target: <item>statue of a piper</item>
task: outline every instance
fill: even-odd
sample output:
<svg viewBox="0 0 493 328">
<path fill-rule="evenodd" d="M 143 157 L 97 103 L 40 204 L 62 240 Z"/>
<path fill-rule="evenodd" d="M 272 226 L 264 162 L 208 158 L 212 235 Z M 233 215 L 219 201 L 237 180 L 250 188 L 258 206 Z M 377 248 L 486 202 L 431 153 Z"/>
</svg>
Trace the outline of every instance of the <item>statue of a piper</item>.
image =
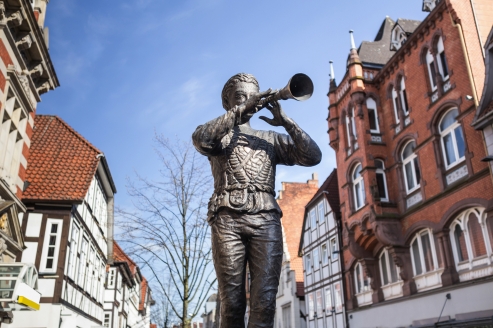
<svg viewBox="0 0 493 328">
<path fill-rule="evenodd" d="M 193 135 L 193 143 L 198 151 L 209 158 L 214 180 L 214 191 L 208 206 L 208 221 L 211 227 L 213 259 L 217 276 L 221 308 L 220 319 L 220 328 L 228 328 L 245 327 L 244 320 L 246 308 L 246 264 L 248 264 L 251 275 L 249 328 L 258 327 L 274 327 L 276 301 L 283 256 L 281 219 L 282 213 L 275 199 L 275 177 L 277 164 L 288 165 L 314 166 L 321 161 L 321 151 L 315 142 L 290 118 L 283 111 L 278 100 L 291 98 L 302 100 L 309 98 L 313 90 L 313 84 L 305 74 L 295 74 L 287 86 L 279 91 L 268 90 L 264 92 L 259 92 L 259 84 L 253 75 L 241 73 L 229 78 L 222 91 L 222 105 L 228 112 L 198 127 Z M 259 118 L 274 126 L 283 126 L 288 134 L 282 134 L 272 131 L 261 131 L 253 129 L 249 122 L 252 116 L 261 109 L 266 107 L 273 115 L 272 119 L 263 116 Z"/>
</svg>

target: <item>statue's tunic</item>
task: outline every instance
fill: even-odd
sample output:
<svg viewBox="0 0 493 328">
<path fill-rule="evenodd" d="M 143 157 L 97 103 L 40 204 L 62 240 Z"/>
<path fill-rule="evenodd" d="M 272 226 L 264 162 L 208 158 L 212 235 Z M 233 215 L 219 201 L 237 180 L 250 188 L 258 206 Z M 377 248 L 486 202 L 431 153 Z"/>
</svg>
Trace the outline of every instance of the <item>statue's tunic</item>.
<svg viewBox="0 0 493 328">
<path fill-rule="evenodd" d="M 210 200 L 208 208 L 208 218 L 209 222 L 222 208 L 228 208 L 234 211 L 252 214 L 262 211 L 276 211 L 282 214 L 280 209 L 275 199 L 275 177 L 277 164 L 311 166 L 318 164 L 321 159 L 321 152 L 316 144 L 294 121 L 287 130 L 289 135 L 279 133 L 272 131 L 257 131 L 246 125 L 236 125 L 235 111 L 231 110 L 225 114 L 198 127 L 193 135 L 193 143 L 198 151 L 209 158 L 214 179 L 214 192 Z"/>
</svg>

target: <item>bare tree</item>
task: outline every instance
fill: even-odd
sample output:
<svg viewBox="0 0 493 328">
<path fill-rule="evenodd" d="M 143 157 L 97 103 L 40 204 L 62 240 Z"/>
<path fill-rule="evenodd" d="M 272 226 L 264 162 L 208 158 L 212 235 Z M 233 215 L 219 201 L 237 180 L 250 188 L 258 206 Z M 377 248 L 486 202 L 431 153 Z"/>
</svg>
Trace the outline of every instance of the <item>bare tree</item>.
<svg viewBox="0 0 493 328">
<path fill-rule="evenodd" d="M 158 134 L 155 139 L 157 144 L 156 149 L 162 164 L 159 181 L 150 180 L 138 174 L 135 180 L 129 180 L 127 188 L 132 200 L 134 210 L 118 209 L 123 240 L 130 248 L 130 252 L 142 265 L 143 270 L 151 272 L 155 282 L 166 303 L 185 328 L 191 327 L 191 319 L 200 313 L 203 304 L 216 280 L 211 258 L 210 235 L 206 218 L 206 204 L 212 182 L 207 163 L 202 156 L 197 153 L 190 142 L 185 142 L 178 140 L 172 141 Z"/>
</svg>

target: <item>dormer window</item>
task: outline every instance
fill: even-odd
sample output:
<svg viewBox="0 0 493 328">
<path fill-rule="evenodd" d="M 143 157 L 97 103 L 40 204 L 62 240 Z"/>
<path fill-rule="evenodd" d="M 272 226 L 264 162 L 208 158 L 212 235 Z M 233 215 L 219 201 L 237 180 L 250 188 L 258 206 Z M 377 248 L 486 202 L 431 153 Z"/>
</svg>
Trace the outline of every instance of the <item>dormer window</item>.
<svg viewBox="0 0 493 328">
<path fill-rule="evenodd" d="M 431 12 L 436 6 L 439 2 L 439 0 L 423 0 L 423 6 L 422 11 L 427 12 Z"/>
<path fill-rule="evenodd" d="M 390 50 L 395 50 L 393 51 L 399 50 L 402 45 L 407 41 L 407 35 L 405 31 L 398 25 L 396 25 L 392 31 L 391 44 Z"/>
</svg>

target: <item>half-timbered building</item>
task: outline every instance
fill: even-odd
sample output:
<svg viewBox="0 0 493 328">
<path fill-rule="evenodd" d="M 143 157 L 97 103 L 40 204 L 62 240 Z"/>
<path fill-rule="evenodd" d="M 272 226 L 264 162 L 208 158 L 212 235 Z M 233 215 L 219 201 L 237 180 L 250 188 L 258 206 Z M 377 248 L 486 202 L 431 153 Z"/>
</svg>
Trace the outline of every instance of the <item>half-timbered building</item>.
<svg viewBox="0 0 493 328">
<path fill-rule="evenodd" d="M 301 237 L 299 244 L 299 254 L 303 259 L 304 272 L 303 270 L 307 328 L 339 328 L 346 327 L 345 310 L 345 304 L 343 294 L 343 280 L 340 251 L 341 233 L 339 206 L 337 171 L 333 171 L 304 208 L 305 212 Z"/>
<path fill-rule="evenodd" d="M 17 315 L 11 327 L 37 327 L 56 328 L 91 327 L 102 326 L 104 318 L 103 296 L 107 262 L 112 259 L 113 219 L 113 201 L 116 190 L 104 154 L 85 139 L 57 116 L 37 115 L 34 120 L 35 126 L 25 180 L 28 185 L 23 194 L 23 201 L 27 209 L 21 224 L 26 246 L 20 261 L 26 263 L 34 263 L 39 273 L 39 291 L 41 295 L 41 307 L 39 311 Z"/>
</svg>

